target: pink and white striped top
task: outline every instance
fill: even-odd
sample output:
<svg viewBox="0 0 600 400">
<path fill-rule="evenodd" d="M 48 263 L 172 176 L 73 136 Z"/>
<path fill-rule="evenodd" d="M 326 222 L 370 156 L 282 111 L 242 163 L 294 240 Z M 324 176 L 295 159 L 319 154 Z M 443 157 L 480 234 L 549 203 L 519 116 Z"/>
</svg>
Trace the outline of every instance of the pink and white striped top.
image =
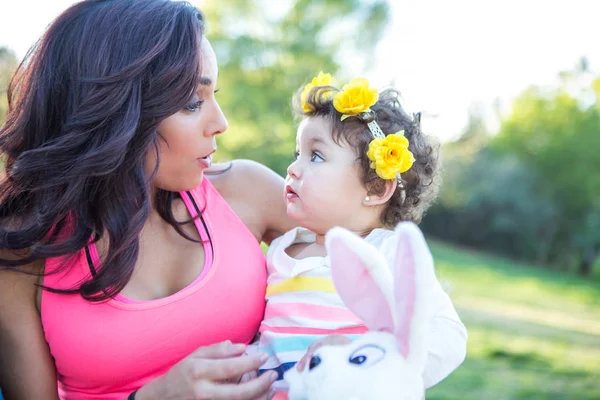
<svg viewBox="0 0 600 400">
<path fill-rule="evenodd" d="M 283 373 L 296 364 L 306 352 L 307 348 L 313 341 L 331 334 L 345 334 L 352 338 L 367 331 L 362 322 L 346 307 L 336 291 L 332 280 L 329 257 L 310 257 L 302 259 L 294 259 L 285 252 L 286 248 L 299 243 L 315 243 L 316 234 L 304 228 L 295 228 L 273 242 L 270 247 L 267 256 L 268 277 L 266 294 L 267 304 L 263 321 L 260 327 L 260 337 L 257 349 L 268 354 L 269 358 L 262 370 L 277 370 L 280 379 L 273 384 L 276 390 L 288 390 L 282 378 Z M 383 239 L 389 231 L 377 229 L 366 239 L 372 242 L 376 238 Z"/>
<path fill-rule="evenodd" d="M 273 370 L 278 372 L 279 378 L 272 386 L 279 392 L 275 399 L 286 398 L 287 386 L 283 378 L 284 372 L 293 367 L 304 355 L 312 342 L 330 334 L 343 334 L 352 339 L 367 331 L 363 323 L 346 307 L 336 291 L 332 280 L 329 257 L 310 257 L 302 259 L 294 259 L 284 251 L 293 244 L 315 242 L 316 234 L 299 226 L 272 242 L 267 255 L 268 278 L 267 282 L 265 315 L 260 327 L 260 337 L 253 349 L 267 353 L 269 358 L 260 371 Z M 423 375 L 427 387 L 432 386 L 440 381 L 461 364 L 464 359 L 467 337 L 466 330 L 457 314 L 449 297 L 436 280 L 430 301 L 434 304 L 435 314 L 431 323 L 428 361 Z M 391 246 L 384 246 L 385 242 L 393 238 L 394 231 L 383 229 L 375 229 L 364 239 L 382 251 Z"/>
</svg>

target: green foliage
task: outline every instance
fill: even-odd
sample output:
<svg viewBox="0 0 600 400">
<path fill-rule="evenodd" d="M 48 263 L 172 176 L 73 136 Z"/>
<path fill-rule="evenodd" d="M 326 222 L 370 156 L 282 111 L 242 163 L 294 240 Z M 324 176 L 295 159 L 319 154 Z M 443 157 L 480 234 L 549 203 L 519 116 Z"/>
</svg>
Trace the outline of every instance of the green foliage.
<svg viewBox="0 0 600 400">
<path fill-rule="evenodd" d="M 518 98 L 508 119 L 504 121 L 496 142 L 497 147 L 503 151 L 514 154 L 529 168 L 539 175 L 537 189 L 557 205 L 558 214 L 556 218 L 557 232 L 553 245 L 561 250 L 555 252 L 553 259 L 562 263 L 579 263 L 580 272 L 586 274 L 590 272 L 592 263 L 600 251 L 600 232 L 597 220 L 600 213 L 600 173 L 600 158 L 597 153 L 600 148 L 600 103 L 598 99 L 598 79 L 590 84 L 585 70 L 562 74 L 562 84 L 555 89 L 530 88 Z"/>
<path fill-rule="evenodd" d="M 295 145 L 295 122 L 291 110 L 292 94 L 321 70 L 334 74 L 343 73 L 344 65 L 360 54 L 360 59 L 366 59 L 374 48 L 389 18 L 387 2 L 380 0 L 373 1 L 357 0 L 328 0 L 318 1 L 306 0 L 273 2 L 265 1 L 214 0 L 203 2 L 201 8 L 207 19 L 207 36 L 215 50 L 219 64 L 219 88 L 218 99 L 230 125 L 228 132 L 218 138 L 219 155 L 227 159 L 248 158 L 262 162 L 283 175 L 292 159 Z"/>
<path fill-rule="evenodd" d="M 8 107 L 6 94 L 9 81 L 17 66 L 17 59 L 14 53 L 6 47 L 0 47 L 0 125 L 3 125 Z"/>
<path fill-rule="evenodd" d="M 460 141 L 445 145 L 445 179 L 438 204 L 432 209 L 424 221 L 424 230 L 442 238 L 545 265 L 550 264 L 559 268 L 576 269 L 583 275 L 590 275 L 600 250 L 600 173 L 600 158 L 597 153 L 600 148 L 600 78 L 592 80 L 586 71 L 578 70 L 561 74 L 560 84 L 554 88 L 530 87 L 515 100 L 511 114 L 502 121 L 500 131 L 495 137 L 487 134 L 475 114 Z"/>
<path fill-rule="evenodd" d="M 424 220 L 423 227 L 426 231 L 444 239 L 501 254 L 507 254 L 514 258 L 533 260 L 543 263 L 547 261 L 549 249 L 548 242 L 552 239 L 553 225 L 556 209 L 553 203 L 541 195 L 536 188 L 538 178 L 532 171 L 525 168 L 518 158 L 508 155 L 497 154 L 487 148 L 482 148 L 470 159 L 461 158 L 461 163 L 452 163 L 456 174 L 447 175 L 442 189 L 440 202 L 432 209 Z M 460 197 L 449 195 L 447 191 L 461 193 Z"/>
<path fill-rule="evenodd" d="M 597 204 L 600 197 L 600 175 L 589 172 L 600 170 L 600 158 L 597 153 L 600 146 L 600 117 L 596 104 L 585 107 L 571 94 L 564 88 L 549 93 L 538 88 L 530 88 L 515 101 L 512 114 L 503 124 L 497 140 L 499 147 L 518 156 L 522 161 L 542 175 L 542 184 L 540 188 L 559 200 L 569 212 L 584 214 L 592 204 Z"/>
</svg>

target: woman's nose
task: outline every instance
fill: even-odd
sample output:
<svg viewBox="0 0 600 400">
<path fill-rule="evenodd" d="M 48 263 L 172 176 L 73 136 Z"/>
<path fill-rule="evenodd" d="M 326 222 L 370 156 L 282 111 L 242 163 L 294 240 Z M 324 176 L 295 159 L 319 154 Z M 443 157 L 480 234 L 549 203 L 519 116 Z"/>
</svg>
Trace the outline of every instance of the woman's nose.
<svg viewBox="0 0 600 400">
<path fill-rule="evenodd" d="M 211 125 L 210 134 L 215 135 L 220 134 L 224 132 L 228 129 L 228 124 L 227 120 L 220 107 L 216 102 L 215 107 L 213 120 Z"/>
</svg>

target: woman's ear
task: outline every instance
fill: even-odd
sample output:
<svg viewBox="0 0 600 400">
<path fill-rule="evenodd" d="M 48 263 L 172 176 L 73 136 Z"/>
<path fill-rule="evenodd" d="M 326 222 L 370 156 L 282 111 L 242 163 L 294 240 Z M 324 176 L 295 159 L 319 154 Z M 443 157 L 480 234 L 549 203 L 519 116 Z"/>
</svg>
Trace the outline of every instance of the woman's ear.
<svg viewBox="0 0 600 400">
<path fill-rule="evenodd" d="M 396 189 L 398 184 L 396 179 L 392 179 L 388 180 L 385 180 L 382 190 L 378 194 L 374 193 L 372 194 L 369 193 L 363 200 L 363 204 L 366 206 L 374 206 L 384 204 L 392 197 Z M 371 190 L 368 191 L 371 192 Z"/>
</svg>

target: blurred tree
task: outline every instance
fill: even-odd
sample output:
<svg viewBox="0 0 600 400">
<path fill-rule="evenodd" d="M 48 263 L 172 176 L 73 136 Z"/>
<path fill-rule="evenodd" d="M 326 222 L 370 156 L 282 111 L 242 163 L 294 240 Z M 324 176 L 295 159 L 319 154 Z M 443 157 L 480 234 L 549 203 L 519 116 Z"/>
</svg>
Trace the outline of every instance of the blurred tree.
<svg viewBox="0 0 600 400">
<path fill-rule="evenodd" d="M 447 240 L 516 258 L 545 261 L 547 251 L 544 245 L 548 241 L 540 232 L 551 232 L 548 225 L 553 216 L 554 208 L 547 200 L 537 195 L 535 185 L 538 177 L 513 155 L 495 151 L 489 147 L 493 139 L 487 128 L 481 106 L 474 105 L 470 108 L 468 123 L 461 136 L 457 141 L 444 144 L 442 152 L 444 157 L 443 184 L 439 198 L 423 220 L 422 228 L 425 232 Z"/>
<path fill-rule="evenodd" d="M 444 183 L 438 201 L 429 211 L 422 226 L 425 231 L 444 239 L 545 265 L 549 264 L 567 268 L 574 267 L 583 275 L 589 275 L 600 251 L 600 176 L 595 172 L 600 170 L 600 158 L 596 154 L 600 146 L 600 79 L 591 77 L 586 63 L 582 61 L 576 70 L 560 74 L 560 84 L 554 88 L 529 88 L 517 99 L 510 115 L 502 120 L 500 132 L 495 137 L 489 134 L 478 108 L 472 106 L 468 123 L 459 141 L 444 144 Z"/>
<path fill-rule="evenodd" d="M 563 263 L 578 263 L 580 273 L 587 276 L 591 271 L 593 262 L 600 252 L 600 226 L 598 222 L 600 211 L 600 92 L 599 78 L 592 80 L 583 60 L 577 69 L 561 74 L 561 82 L 558 88 L 546 88 L 532 87 L 527 90 L 514 102 L 512 112 L 502 123 L 499 134 L 495 140 L 495 146 L 499 149 L 513 154 L 540 176 L 535 190 L 545 197 L 553 199 L 558 211 L 556 218 L 557 233 L 552 244 L 551 260 Z"/>
<path fill-rule="evenodd" d="M 15 54 L 9 49 L 5 47 L 0 47 L 0 126 L 4 122 L 7 110 L 7 89 L 9 81 L 17 66 L 17 59 Z"/>
<path fill-rule="evenodd" d="M 291 95 L 321 70 L 333 74 L 345 71 L 343 66 L 369 59 L 389 19 L 388 3 L 383 0 L 283 0 L 279 1 L 261 0 L 254 1 L 238 0 L 207 0 L 200 3 L 200 9 L 205 13 L 207 21 L 207 35 L 215 50 L 219 64 L 219 101 L 229 121 L 230 128 L 227 134 L 219 137 L 219 155 L 227 159 L 248 158 L 265 163 L 283 176 L 293 156 L 295 139 L 295 124 L 291 111 Z M 344 76 L 336 76 L 342 83 Z"/>
</svg>

